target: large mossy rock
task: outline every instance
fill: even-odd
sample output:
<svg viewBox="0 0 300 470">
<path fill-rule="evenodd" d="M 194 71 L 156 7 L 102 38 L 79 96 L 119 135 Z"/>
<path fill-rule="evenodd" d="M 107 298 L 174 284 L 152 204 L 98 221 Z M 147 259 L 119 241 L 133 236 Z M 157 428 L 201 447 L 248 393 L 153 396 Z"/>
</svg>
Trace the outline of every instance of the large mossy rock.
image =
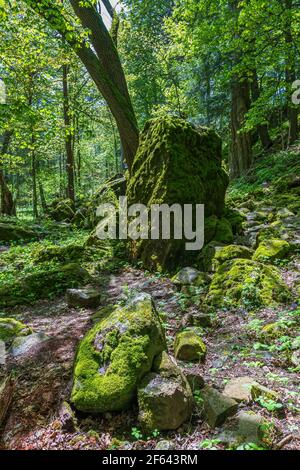
<svg viewBox="0 0 300 470">
<path fill-rule="evenodd" d="M 9 342 L 16 338 L 17 337 L 30 335 L 32 333 L 32 329 L 26 325 L 19 321 L 13 318 L 0 318 L 0 340 L 4 341 L 5 342 Z"/>
<path fill-rule="evenodd" d="M 196 361 L 202 362 L 205 360 L 207 349 L 204 343 L 201 338 L 197 335 L 195 331 L 191 330 L 187 330 L 179 333 L 176 336 L 174 347 L 175 357 L 180 360 L 185 361 L 191 362 Z"/>
<path fill-rule="evenodd" d="M 288 287 L 283 281 L 279 269 L 273 266 L 267 266 L 252 260 L 241 259 L 229 261 L 222 264 L 214 275 L 212 281 L 207 298 L 207 302 L 218 307 L 236 307 L 257 308 L 263 306 L 275 306 L 280 303 L 285 303 L 290 300 L 290 293 Z"/>
<path fill-rule="evenodd" d="M 25 303 L 30 303 L 39 299 L 45 299 L 64 292 L 68 288 L 76 287 L 87 284 L 91 282 L 91 277 L 86 270 L 76 263 L 71 263 L 59 266 L 47 265 L 43 266 L 38 270 L 31 274 L 24 275 L 17 279 L 10 280 L 0 286 L 0 307 L 9 307 Z"/>
<path fill-rule="evenodd" d="M 71 400 L 76 408 L 81 411 L 95 413 L 111 411 L 119 411 L 127 408 L 136 397 L 138 383 L 152 368 L 154 358 L 166 348 L 165 340 L 160 321 L 151 297 L 147 294 L 140 294 L 125 307 L 118 307 L 97 323 L 81 342 L 76 359 L 74 371 L 74 383 Z"/>
<path fill-rule="evenodd" d="M 36 238 L 37 234 L 32 230 L 26 227 L 21 226 L 13 223 L 14 222 L 8 223 L 0 222 L 0 243 L 23 242 L 21 241 L 27 242 Z"/>
<path fill-rule="evenodd" d="M 131 170 L 131 177 L 128 184 L 127 192 L 128 204 L 141 203 L 149 207 L 154 204 L 181 204 L 205 204 L 205 217 L 215 216 L 222 218 L 225 194 L 228 184 L 228 177 L 222 166 L 221 138 L 211 129 L 203 128 L 197 129 L 187 122 L 176 117 L 166 116 L 166 117 L 150 120 L 146 125 L 140 140 L 140 145 Z M 151 269 L 172 268 L 180 263 L 186 257 L 185 240 L 145 240 L 134 243 L 132 250 L 134 255 L 142 259 L 145 265 Z M 229 225 L 224 226 L 224 220 L 219 225 L 219 235 L 231 240 Z M 218 223 L 218 218 L 213 228 L 214 232 Z"/>
<path fill-rule="evenodd" d="M 272 262 L 286 257 L 290 250 L 290 245 L 287 241 L 280 239 L 270 239 L 266 240 L 262 240 L 254 254 L 253 258 L 255 261 L 268 262 Z"/>
</svg>

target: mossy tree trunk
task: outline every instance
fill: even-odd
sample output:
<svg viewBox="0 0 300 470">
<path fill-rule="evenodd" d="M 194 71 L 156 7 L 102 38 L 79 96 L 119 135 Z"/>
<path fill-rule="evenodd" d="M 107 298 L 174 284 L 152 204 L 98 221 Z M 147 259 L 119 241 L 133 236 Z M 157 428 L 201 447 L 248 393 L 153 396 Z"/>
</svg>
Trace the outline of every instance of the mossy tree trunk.
<svg viewBox="0 0 300 470">
<path fill-rule="evenodd" d="M 0 165 L 0 177 L 1 197 L 1 201 L 0 214 L 12 216 L 16 216 L 16 211 L 12 193 L 11 192 L 7 184 L 3 168 L 2 169 Z M 3 142 L 1 152 L 1 156 L 7 153 L 13 132 L 9 130 L 4 133 Z"/>
<path fill-rule="evenodd" d="M 298 137 L 299 133 L 298 118 L 298 109 L 296 105 L 293 105 L 291 96 L 292 92 L 292 85 L 295 81 L 297 77 L 296 74 L 296 46 L 294 43 L 292 28 L 292 18 L 293 0 L 285 0 L 286 20 L 285 40 L 286 48 L 286 76 L 287 98 L 287 108 L 288 112 L 289 128 L 288 145 L 296 141 Z"/>
<path fill-rule="evenodd" d="M 261 141 L 262 146 L 265 150 L 271 147 L 273 143 L 269 134 L 268 124 L 259 124 L 257 127 L 257 131 Z M 251 93 L 252 101 L 254 102 L 258 100 L 260 98 L 261 92 L 258 79 L 257 72 L 255 69 L 253 71 L 251 85 Z"/>
</svg>

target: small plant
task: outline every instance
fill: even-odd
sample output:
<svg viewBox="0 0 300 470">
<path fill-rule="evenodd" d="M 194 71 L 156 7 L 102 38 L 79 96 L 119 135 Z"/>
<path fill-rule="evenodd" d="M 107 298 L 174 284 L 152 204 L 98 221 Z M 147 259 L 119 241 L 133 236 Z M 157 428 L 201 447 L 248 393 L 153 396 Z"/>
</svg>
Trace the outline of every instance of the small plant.
<svg viewBox="0 0 300 470">
<path fill-rule="evenodd" d="M 202 394 L 200 390 L 195 390 L 193 396 L 194 394 L 194 398 L 196 403 L 198 407 L 202 407 L 203 405 L 203 399 Z"/>
<path fill-rule="evenodd" d="M 217 450 L 217 446 L 221 443 L 221 441 L 217 439 L 206 439 L 199 444 L 199 448 L 210 450 Z"/>
<path fill-rule="evenodd" d="M 235 449 L 235 450 L 240 451 L 258 451 L 265 450 L 265 448 L 258 445 L 254 443 L 244 443 L 246 444 L 242 444 Z"/>
<path fill-rule="evenodd" d="M 131 435 L 135 440 L 139 440 L 143 439 L 143 435 L 141 431 L 138 428 L 134 427 L 133 427 L 131 431 Z"/>
<path fill-rule="evenodd" d="M 255 401 L 270 412 L 275 412 L 280 410 L 284 407 L 283 406 L 282 404 L 277 402 L 274 400 L 261 397 L 260 397 Z"/>
</svg>

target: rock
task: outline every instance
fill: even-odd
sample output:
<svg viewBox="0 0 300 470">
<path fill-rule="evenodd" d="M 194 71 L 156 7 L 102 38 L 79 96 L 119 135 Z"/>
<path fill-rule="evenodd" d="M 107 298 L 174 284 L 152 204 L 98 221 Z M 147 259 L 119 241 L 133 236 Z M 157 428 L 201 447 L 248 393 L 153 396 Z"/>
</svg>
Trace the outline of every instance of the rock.
<svg viewBox="0 0 300 470">
<path fill-rule="evenodd" d="M 274 391 L 255 382 L 252 385 L 251 390 L 251 394 L 252 398 L 255 402 L 258 398 L 262 398 L 277 401 L 278 399 L 278 394 Z"/>
<path fill-rule="evenodd" d="M 7 376 L 7 377 L 0 381 L 0 427 L 4 421 L 5 418 L 9 407 L 13 397 L 14 387 L 14 382 L 11 376 Z"/>
<path fill-rule="evenodd" d="M 186 380 L 183 380 L 181 376 L 167 377 L 151 372 L 144 377 L 138 388 L 139 421 L 143 429 L 150 431 L 157 429 L 162 431 L 165 430 L 177 430 L 191 415 L 193 404 L 193 398 L 191 390 Z"/>
<path fill-rule="evenodd" d="M 229 427 L 216 437 L 223 443 L 227 443 L 236 446 L 243 444 L 251 443 L 268 448 L 272 445 L 274 438 L 277 433 L 277 431 L 273 422 L 269 421 L 260 415 L 249 411 L 240 411 Z"/>
<path fill-rule="evenodd" d="M 63 402 L 59 410 L 59 418 L 62 426 L 62 430 L 65 432 L 69 433 L 73 433 L 77 431 L 78 430 L 77 425 L 77 420 L 70 405 L 66 402 Z"/>
<path fill-rule="evenodd" d="M 96 308 L 100 305 L 101 301 L 101 293 L 95 289 L 89 288 L 84 289 L 68 289 L 66 293 L 66 299 L 69 307 L 80 308 Z"/>
<path fill-rule="evenodd" d="M 293 341 L 291 345 L 291 349 L 293 350 L 297 350 L 300 349 L 300 336 L 299 336 L 297 337 L 293 340 Z"/>
<path fill-rule="evenodd" d="M 277 211 L 277 216 L 282 219 L 284 219 L 290 217 L 294 217 L 295 215 L 295 214 L 286 208 L 282 208 Z"/>
<path fill-rule="evenodd" d="M 25 275 L 18 279 L 14 279 L 6 285 L 0 285 L 0 307 L 13 306 L 32 302 L 39 299 L 47 298 L 52 295 L 65 292 L 66 288 L 89 284 L 92 280 L 89 274 L 86 270 L 76 263 L 69 264 L 51 268 L 48 265 L 44 270 L 40 270 L 32 274 Z"/>
<path fill-rule="evenodd" d="M 212 325 L 212 317 L 210 314 L 202 313 L 197 313 L 192 315 L 192 325 L 197 326 L 204 328 L 210 328 Z"/>
<path fill-rule="evenodd" d="M 253 261 L 268 262 L 273 262 L 276 260 L 284 258 L 288 254 L 290 250 L 290 244 L 282 239 L 270 239 L 268 240 L 263 240 L 259 245 L 253 256 Z"/>
<path fill-rule="evenodd" d="M 169 440 L 162 440 L 158 442 L 154 450 L 164 451 L 168 451 L 176 449 L 174 448 L 176 447 L 174 442 Z"/>
<path fill-rule="evenodd" d="M 200 337 L 193 331 L 184 331 L 178 334 L 177 333 L 174 348 L 176 360 L 177 359 L 190 362 L 197 361 L 204 361 L 206 354 L 207 350 L 205 345 Z"/>
<path fill-rule="evenodd" d="M 300 350 L 296 350 L 298 351 L 294 351 L 291 357 L 291 362 L 295 367 L 299 367 L 300 365 Z"/>
<path fill-rule="evenodd" d="M 290 291 L 282 279 L 280 270 L 274 266 L 267 266 L 252 260 L 241 259 L 224 262 L 214 274 L 206 300 L 208 304 L 210 304 L 221 307 L 232 306 L 238 307 L 255 308 L 265 306 L 275 306 L 281 303 L 287 303 L 291 297 Z"/>
<path fill-rule="evenodd" d="M 7 342 L 11 341 L 15 338 L 19 336 L 26 336 L 32 333 L 32 329 L 28 326 L 24 324 L 19 321 L 12 318 L 0 318 L 0 340 Z"/>
<path fill-rule="evenodd" d="M 6 363 L 6 346 L 4 341 L 0 340 L 0 372 L 1 374 L 1 369 L 5 367 Z"/>
<path fill-rule="evenodd" d="M 220 243 L 229 244 L 233 242 L 234 238 L 231 224 L 230 223 L 226 218 L 222 218 L 218 221 L 216 229 L 216 233 L 214 237 L 214 240 Z"/>
<path fill-rule="evenodd" d="M 182 286 L 191 286 L 200 287 L 206 285 L 210 282 L 210 277 L 205 273 L 203 273 L 194 268 L 190 268 L 188 267 L 181 270 L 180 270 L 178 274 L 172 279 L 175 285 Z"/>
<path fill-rule="evenodd" d="M 232 228 L 234 235 L 239 235 L 242 231 L 243 222 L 246 220 L 246 216 L 240 211 L 236 209 L 226 208 L 225 212 L 225 216 Z M 247 208 L 246 211 L 247 213 Z"/>
<path fill-rule="evenodd" d="M 185 368 L 184 370 L 183 368 L 183 373 L 186 378 L 187 379 L 192 391 L 195 392 L 193 391 L 199 390 L 203 388 L 205 384 L 204 380 L 202 376 L 199 372 L 189 368 Z"/>
<path fill-rule="evenodd" d="M 252 395 L 251 393 L 252 385 L 254 382 L 253 378 L 245 376 L 247 377 L 240 377 L 232 379 L 227 383 L 223 392 L 224 395 L 235 400 L 235 401 L 248 403 L 252 401 Z"/>
<path fill-rule="evenodd" d="M 206 246 L 203 251 L 203 259 L 205 270 L 214 272 L 217 271 L 218 267 L 226 261 L 230 261 L 234 259 L 251 259 L 253 255 L 253 251 L 249 248 L 244 246 L 235 245 L 223 246 L 218 245 L 214 242 L 212 242 Z"/>
<path fill-rule="evenodd" d="M 78 243 L 74 243 L 64 246 L 52 245 L 45 247 L 39 247 L 35 250 L 33 250 L 32 255 L 33 258 L 36 263 L 42 263 L 55 260 L 63 263 L 77 262 L 82 256 L 85 252 L 85 247 Z"/>
<path fill-rule="evenodd" d="M 238 403 L 234 400 L 228 397 L 223 395 L 217 390 L 209 386 L 205 386 L 201 391 L 201 396 L 203 400 L 203 409 L 204 417 L 211 428 L 220 427 L 226 420 L 226 419 L 236 414 L 238 407 Z"/>
<path fill-rule="evenodd" d="M 76 359 L 74 371 L 74 382 L 71 401 L 79 411 L 94 413 L 102 413 L 126 409 L 136 397 L 137 384 L 152 368 L 154 358 L 166 348 L 165 340 L 159 317 L 151 297 L 147 294 L 140 294 L 124 307 L 118 307 L 104 317 L 90 330 L 80 344 Z"/>
<path fill-rule="evenodd" d="M 24 337 L 19 337 L 15 338 L 9 351 L 10 355 L 17 360 L 19 358 L 24 359 L 39 350 L 43 346 L 45 342 L 49 341 L 51 338 L 45 334 L 41 332 L 37 333 L 34 333 Z"/>
<path fill-rule="evenodd" d="M 37 234 L 33 231 L 25 227 L 23 227 L 13 223 L 4 223 L 0 222 L 0 242 L 6 243 L 15 242 L 23 242 L 21 241 L 27 242 L 36 238 L 37 238 Z"/>
<path fill-rule="evenodd" d="M 224 210 L 225 191 L 228 185 L 228 176 L 222 168 L 222 145 L 220 137 L 212 130 L 205 128 L 197 129 L 184 120 L 171 116 L 165 116 L 148 121 L 141 135 L 139 148 L 133 163 L 127 190 L 128 204 L 141 203 L 147 206 L 166 203 L 170 206 L 174 204 L 204 204 L 207 218 L 213 215 L 221 218 Z M 132 244 L 132 255 L 141 259 L 148 268 L 157 270 L 167 268 L 172 269 L 181 264 L 186 264 L 192 258 L 193 253 L 185 250 L 186 239 L 178 240 L 142 240 Z M 215 185 L 210 185 L 213 180 Z"/>
<path fill-rule="evenodd" d="M 70 199 L 66 199 L 64 200 L 56 200 L 54 201 L 49 209 L 49 217 L 58 222 L 71 222 L 75 214 L 74 209 L 74 204 Z"/>
</svg>

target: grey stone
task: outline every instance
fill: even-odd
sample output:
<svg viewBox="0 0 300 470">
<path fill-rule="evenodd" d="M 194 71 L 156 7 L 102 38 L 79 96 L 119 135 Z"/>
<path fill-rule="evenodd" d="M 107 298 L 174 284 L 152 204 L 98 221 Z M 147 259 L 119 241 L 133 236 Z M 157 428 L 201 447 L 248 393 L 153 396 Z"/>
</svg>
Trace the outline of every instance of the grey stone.
<svg viewBox="0 0 300 470">
<path fill-rule="evenodd" d="M 39 332 L 41 333 L 34 333 L 25 337 L 19 337 L 14 340 L 11 347 L 9 351 L 12 357 L 17 358 L 31 354 L 34 350 L 50 339 L 46 334 Z"/>
<path fill-rule="evenodd" d="M 174 450 L 175 448 L 175 443 L 173 441 L 167 440 L 162 440 L 158 442 L 155 448 L 155 450 L 159 450 L 163 451 Z"/>
<path fill-rule="evenodd" d="M 234 400 L 226 396 L 222 395 L 219 391 L 208 386 L 205 386 L 201 393 L 203 401 L 203 411 L 204 417 L 211 428 L 219 427 L 225 422 L 227 418 L 232 416 L 236 414 L 238 409 L 238 403 Z"/>
<path fill-rule="evenodd" d="M 100 305 L 101 301 L 101 293 L 95 289 L 89 288 L 85 288 L 81 289 L 68 289 L 66 293 L 66 299 L 69 307 L 80 308 L 96 308 Z"/>
<path fill-rule="evenodd" d="M 239 402 L 244 402 L 248 403 L 252 401 L 251 389 L 254 382 L 253 378 L 247 376 L 245 377 L 240 377 L 232 379 L 227 383 L 223 392 L 224 395 L 235 400 Z"/>
</svg>

